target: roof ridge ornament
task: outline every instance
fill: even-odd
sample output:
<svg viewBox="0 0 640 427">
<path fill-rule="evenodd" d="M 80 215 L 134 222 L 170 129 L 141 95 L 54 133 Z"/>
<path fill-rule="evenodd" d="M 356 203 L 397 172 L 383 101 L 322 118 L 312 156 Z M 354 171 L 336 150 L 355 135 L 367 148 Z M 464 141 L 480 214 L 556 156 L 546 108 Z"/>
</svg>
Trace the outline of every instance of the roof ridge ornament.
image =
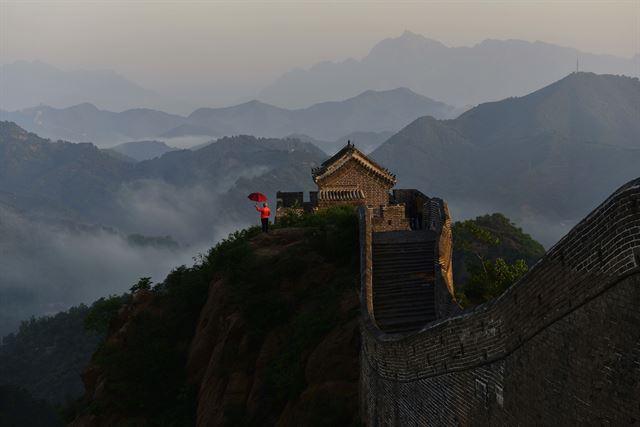
<svg viewBox="0 0 640 427">
<path fill-rule="evenodd" d="M 316 183 L 324 177 L 334 173 L 348 161 L 352 159 L 361 165 L 364 169 L 392 185 L 396 183 L 396 176 L 388 170 L 371 159 L 358 149 L 348 140 L 347 145 L 331 157 L 325 161 L 318 167 L 312 169 L 312 177 Z"/>
</svg>

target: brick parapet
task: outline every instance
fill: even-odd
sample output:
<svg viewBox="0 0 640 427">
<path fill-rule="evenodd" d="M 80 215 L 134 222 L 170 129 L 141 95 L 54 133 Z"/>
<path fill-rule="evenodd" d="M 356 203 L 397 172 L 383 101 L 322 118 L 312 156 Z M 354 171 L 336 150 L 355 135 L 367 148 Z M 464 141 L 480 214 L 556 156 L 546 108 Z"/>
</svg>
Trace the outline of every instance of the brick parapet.
<svg viewBox="0 0 640 427">
<path fill-rule="evenodd" d="M 372 251 L 373 231 L 372 210 L 363 206 L 358 208 L 359 226 L 360 264 L 360 275 L 361 285 L 360 302 L 367 314 L 367 318 L 373 319 L 374 315 L 373 307 L 372 272 Z"/>
<path fill-rule="evenodd" d="M 453 279 L 452 256 L 453 246 L 451 220 L 447 204 L 440 199 L 433 199 L 429 202 L 436 207 L 431 209 L 431 215 L 437 215 L 437 217 L 431 220 L 431 227 L 437 236 L 435 250 L 436 255 L 435 276 L 435 306 L 437 318 L 440 319 L 448 317 L 461 311 L 460 307 L 455 300 L 455 295 Z"/>
<path fill-rule="evenodd" d="M 405 209 L 404 205 L 388 205 L 386 206 L 381 206 L 378 208 L 369 209 L 372 211 L 373 232 L 395 231 L 410 230 L 410 224 L 405 215 Z"/>
<path fill-rule="evenodd" d="M 385 334 L 378 330 L 363 311 L 361 326 L 362 340 L 361 404 L 365 422 L 371 424 L 378 418 L 386 420 L 380 425 L 413 425 L 396 422 L 403 417 L 417 423 L 423 416 L 431 420 L 427 425 L 441 425 L 433 421 L 453 413 L 458 421 L 468 419 L 473 410 L 486 417 L 489 405 L 483 406 L 473 399 L 475 387 L 491 390 L 491 405 L 499 413 L 506 397 L 500 397 L 505 388 L 516 389 L 527 385 L 518 385 L 504 379 L 505 372 L 515 377 L 526 376 L 512 360 L 518 353 L 527 358 L 532 349 L 526 346 L 547 335 L 556 340 L 553 330 L 570 327 L 566 320 L 574 317 L 587 323 L 582 312 L 589 306 L 598 306 L 598 298 L 611 298 L 620 302 L 618 283 L 637 283 L 640 261 L 640 180 L 635 180 L 620 189 L 583 220 L 517 283 L 508 289 L 502 296 L 467 313 L 432 323 L 416 334 L 402 337 Z M 606 328 L 613 328 L 612 334 L 620 335 L 629 332 L 619 329 L 625 321 L 634 323 L 636 329 L 640 327 L 638 289 L 625 291 L 635 300 L 618 304 L 637 307 L 633 312 L 609 313 L 611 317 L 622 316 Z M 431 403 L 412 402 L 407 393 L 425 396 Z M 586 365 L 578 372 L 589 377 L 589 358 L 581 357 Z M 558 346 L 576 344 L 569 334 Z M 640 374 L 639 359 L 636 355 L 635 362 L 635 375 Z M 509 393 L 508 407 L 514 408 L 513 393 Z M 634 397 L 640 398 L 640 390 L 636 387 Z M 632 414 L 638 415 L 640 408 L 636 406 Z M 620 398 L 618 403 L 624 405 L 627 400 Z M 552 351 L 561 352 L 562 348 L 553 347 Z M 394 414 L 389 417 L 380 415 L 385 412 Z M 594 362 L 592 369 L 602 368 Z M 550 369 L 560 369 L 551 363 Z M 615 294 L 607 294 L 615 287 Z"/>
</svg>

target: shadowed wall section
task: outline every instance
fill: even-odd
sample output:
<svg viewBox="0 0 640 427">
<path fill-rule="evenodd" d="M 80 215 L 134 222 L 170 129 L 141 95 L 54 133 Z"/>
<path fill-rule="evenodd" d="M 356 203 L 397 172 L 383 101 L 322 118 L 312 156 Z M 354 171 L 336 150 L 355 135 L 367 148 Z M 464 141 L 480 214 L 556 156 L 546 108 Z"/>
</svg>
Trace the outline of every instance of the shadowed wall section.
<svg viewBox="0 0 640 427">
<path fill-rule="evenodd" d="M 361 328 L 362 332 L 360 390 L 361 415 L 364 423 L 371 426 L 478 425 L 627 425 L 640 422 L 640 239 L 640 178 L 622 187 L 573 229 L 521 280 L 495 300 L 466 313 L 431 323 L 417 333 L 404 336 L 386 334 L 377 328 L 368 313 L 367 304 L 362 304 Z M 363 296 L 366 292 L 366 274 L 363 279 Z"/>
</svg>

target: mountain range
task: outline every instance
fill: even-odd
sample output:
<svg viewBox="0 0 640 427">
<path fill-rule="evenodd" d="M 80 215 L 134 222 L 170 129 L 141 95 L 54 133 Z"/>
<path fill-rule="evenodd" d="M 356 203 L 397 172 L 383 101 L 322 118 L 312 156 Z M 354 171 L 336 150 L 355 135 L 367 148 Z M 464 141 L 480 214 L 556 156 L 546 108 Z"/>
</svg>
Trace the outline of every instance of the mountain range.
<svg viewBox="0 0 640 427">
<path fill-rule="evenodd" d="M 153 159 L 134 163 L 114 156 L 89 143 L 52 142 L 28 132 L 11 122 L 0 122 L 0 201 L 28 213 L 30 217 L 52 218 L 122 227 L 126 230 L 165 234 L 162 228 L 154 228 L 150 217 L 154 215 L 153 208 L 161 204 L 178 209 L 176 197 L 181 196 L 186 204 L 188 196 L 193 195 L 212 209 L 216 197 L 239 188 L 243 191 L 248 182 L 256 185 L 254 191 L 261 191 L 273 196 L 276 190 L 292 186 L 309 188 L 312 183 L 308 170 L 322 161 L 327 156 L 314 145 L 294 139 L 260 139 L 250 136 L 225 137 L 198 150 L 173 150 Z M 225 203 L 220 210 L 229 214 L 229 221 L 237 217 L 239 221 L 253 217 L 249 208 L 248 215 L 238 214 L 236 205 Z M 149 217 L 123 202 L 123 196 L 130 203 L 142 202 L 136 196 L 147 197 Z M 189 194 L 195 187 L 203 194 Z M 202 216 L 214 215 L 213 212 L 202 212 Z M 149 197 L 158 197 L 153 205 Z M 204 226 L 210 229 L 211 223 Z"/>
<path fill-rule="evenodd" d="M 103 150 L 90 143 L 50 142 L 9 122 L 0 123 L 0 200 L 3 240 L 0 249 L 11 255 L 11 264 L 3 265 L 0 292 L 3 300 L 31 300 L 20 293 L 43 281 L 70 284 L 73 280 L 62 272 L 74 271 L 82 265 L 87 278 L 100 277 L 90 288 L 122 292 L 126 284 L 122 277 L 154 276 L 171 266 L 231 232 L 256 221 L 256 213 L 245 195 L 259 190 L 273 200 L 277 191 L 306 191 L 314 188 L 309 171 L 328 157 L 306 137 L 289 138 L 223 137 L 196 150 L 173 150 L 148 160 L 135 159 L 113 150 Z M 438 120 L 427 115 L 415 120 L 376 148 L 370 155 L 398 176 L 398 188 L 415 188 L 448 201 L 456 221 L 490 212 L 503 212 L 545 245 L 552 245 L 573 224 L 622 183 L 640 175 L 640 82 L 635 78 L 575 72 L 550 85 L 527 96 L 482 104 L 454 119 Z M 133 249 L 127 235 L 134 234 L 178 242 L 179 250 Z M 86 295 L 86 283 L 76 290 L 60 292 L 54 295 Z M 79 297 L 54 304 L 59 309 L 84 300 Z M 37 267 L 26 261 L 37 253 Z M 356 146 L 367 134 L 355 134 Z M 54 290 L 64 285 L 45 285 Z M 373 134 L 381 140 L 388 135 Z"/>
<path fill-rule="evenodd" d="M 253 95 L 255 99 L 287 109 L 301 109 L 318 103 L 355 96 L 367 90 L 381 91 L 404 87 L 418 93 L 457 107 L 471 106 L 512 96 L 522 96 L 552 83 L 578 67 L 582 71 L 633 76 L 640 76 L 640 54 L 627 58 L 616 56 L 583 52 L 576 49 L 538 41 L 532 42 L 520 40 L 486 40 L 469 47 L 450 47 L 438 41 L 406 30 L 401 36 L 381 40 L 361 59 L 352 58 L 338 62 L 325 61 L 311 66 L 307 69 L 295 69 L 281 75 L 275 81 Z M 45 105 L 60 109 L 83 103 L 95 104 L 99 109 L 119 112 L 134 108 L 147 108 L 185 115 L 199 105 L 162 94 L 162 90 L 150 90 L 112 70 L 63 70 L 39 61 L 18 61 L 10 64 L 0 65 L 0 109 L 12 111 Z M 238 102 L 252 98 L 238 94 Z M 216 88 L 206 88 L 207 93 L 216 94 Z M 191 123 L 189 133 L 199 128 Z M 199 132 L 211 133 L 206 127 Z M 156 135 L 147 134 L 140 137 L 148 138 Z"/>
<path fill-rule="evenodd" d="M 334 141 L 325 141 L 316 139 L 304 134 L 294 133 L 287 136 L 288 138 L 292 138 L 311 143 L 316 146 L 321 148 L 328 154 L 334 154 L 349 142 L 357 145 L 358 149 L 368 154 L 396 133 L 395 132 L 387 131 L 375 132 L 359 131 L 350 133 L 339 138 Z"/>
<path fill-rule="evenodd" d="M 256 214 L 246 195 L 259 190 L 273 200 L 277 191 L 306 191 L 314 188 L 309 171 L 328 157 L 306 137 L 288 138 L 223 137 L 196 150 L 173 150 L 147 160 L 135 159 L 113 150 L 103 150 L 90 143 L 51 142 L 8 122 L 1 122 L 0 131 L 0 249 L 9 256 L 0 258 L 0 297 L 10 318 L 0 320 L 0 329 L 7 331 L 28 314 L 62 310 L 69 305 L 126 289 L 130 280 L 142 276 L 159 277 L 179 260 L 186 260 L 226 235 L 256 221 Z M 372 152 L 371 156 L 398 176 L 398 188 L 415 188 L 448 201 L 455 220 L 493 212 L 502 212 L 548 247 L 616 187 L 640 174 L 640 82 L 635 78 L 575 72 L 545 88 L 522 97 L 482 104 L 455 119 L 439 120 L 427 115 L 411 122 Z M 131 242 L 172 242 L 171 247 L 141 247 Z M 167 150 L 166 146 L 154 144 L 154 149 Z M 356 133 L 356 143 L 367 135 Z M 368 134 L 381 140 L 388 135 Z"/>
<path fill-rule="evenodd" d="M 351 96 L 368 89 L 383 90 L 399 87 L 406 87 L 417 93 L 426 95 L 455 106 L 475 105 L 512 96 L 521 96 L 543 87 L 576 70 L 576 65 L 581 70 L 598 73 L 619 74 L 630 76 L 640 76 L 640 53 L 631 58 L 585 53 L 573 48 L 559 46 L 547 43 L 516 40 L 485 40 L 470 47 L 449 47 L 440 42 L 406 30 L 400 37 L 385 39 L 376 44 L 363 59 L 350 59 L 340 62 L 322 62 L 305 69 L 296 69 L 285 74 L 257 95 L 258 99 L 284 107 L 294 108 L 344 96 Z"/>
<path fill-rule="evenodd" d="M 102 296 L 126 291 L 135 279 L 144 276 L 160 280 L 176 265 L 190 262 L 192 258 L 232 232 L 256 222 L 256 213 L 246 194 L 256 191 L 264 192 L 273 201 L 277 190 L 301 191 L 313 187 L 309 171 L 325 159 L 326 155 L 315 146 L 292 139 L 260 139 L 249 136 L 223 138 L 198 150 L 175 150 L 149 160 L 138 162 L 112 150 L 103 150 L 89 143 L 51 142 L 8 122 L 0 122 L 0 254 L 0 336 L 16 329 L 20 321 L 34 315 L 57 312 L 75 304 L 92 301 Z"/>
<path fill-rule="evenodd" d="M 145 88 L 112 70 L 63 70 L 41 61 L 18 61 L 13 63 L 0 65 L 0 92 L 3 96 L 0 100 L 0 108 L 7 110 L 18 110 L 40 105 L 48 105 L 61 108 L 89 102 L 100 106 L 100 108 L 119 111 L 136 107 L 148 107 L 178 111 L 183 111 L 189 108 L 188 104 Z"/>
<path fill-rule="evenodd" d="M 168 152 L 177 150 L 177 148 L 169 146 L 161 141 L 148 140 L 146 141 L 134 141 L 117 145 L 111 148 L 110 150 L 120 154 L 134 161 L 150 160 L 154 158 L 159 157 Z"/>
<path fill-rule="evenodd" d="M 559 81 L 523 97 L 482 104 L 454 119 L 442 120 L 427 116 L 417 119 L 388 139 L 372 152 L 371 156 L 397 174 L 401 188 L 415 187 L 428 194 L 441 196 L 450 201 L 457 219 L 496 211 L 503 212 L 522 224 L 526 224 L 533 235 L 547 245 L 551 244 L 595 203 L 622 183 L 638 175 L 640 161 L 640 84 L 637 78 L 587 73 L 572 73 Z M 208 215 L 190 206 L 192 196 L 202 204 L 201 209 L 216 209 L 216 220 L 250 222 L 253 212 L 245 209 L 244 192 L 261 191 L 272 195 L 278 190 L 304 190 L 313 188 L 308 169 L 327 156 L 311 143 L 323 143 L 303 135 L 287 139 L 258 139 L 247 136 L 224 138 L 197 150 L 175 150 L 153 159 L 134 163 L 100 150 L 91 144 L 53 143 L 5 122 L 0 154 L 0 200 L 31 212 L 93 221 L 151 235 L 162 235 L 164 228 L 181 223 L 176 207 L 190 209 L 194 224 Z M 198 120 L 207 121 L 213 117 L 236 117 L 229 111 L 199 110 L 194 115 Z M 171 220 L 149 221 L 165 210 L 167 204 L 172 206 Z M 198 225 L 197 232 L 179 233 L 178 240 L 189 240 L 203 231 Z M 363 94 L 365 98 L 378 96 L 372 92 Z M 377 134 L 379 142 L 389 134 Z M 137 209 L 126 205 L 133 201 Z M 321 104 L 317 111 L 329 107 Z"/>
<path fill-rule="evenodd" d="M 0 117 L 4 120 L 12 121 L 25 129 L 44 137 L 56 140 L 60 139 L 73 142 L 92 142 L 100 145 L 105 144 L 112 146 L 118 143 L 140 140 L 168 131 L 184 123 L 184 117 L 149 109 L 133 109 L 118 113 L 99 109 L 92 104 L 84 103 L 61 109 L 45 106 L 35 107 L 13 112 L 0 111 Z"/>
<path fill-rule="evenodd" d="M 42 106 L 12 112 L 0 111 L 1 119 L 13 121 L 24 128 L 46 138 L 74 141 L 90 141 L 103 147 L 142 139 L 170 140 L 174 138 L 193 136 L 218 137 L 245 134 L 266 137 L 282 137 L 294 133 L 305 134 L 318 140 L 335 140 L 353 132 L 395 132 L 420 116 L 428 115 L 441 119 L 453 118 L 462 111 L 402 88 L 378 92 L 369 90 L 343 101 L 327 102 L 296 110 L 287 110 L 257 101 L 253 101 L 227 108 L 199 108 L 186 117 L 148 109 L 127 110 L 119 113 L 101 110 L 90 104 L 82 104 L 62 109 Z"/>
<path fill-rule="evenodd" d="M 415 187 L 428 194 L 440 195 L 449 201 L 456 219 L 497 211 L 505 213 L 546 245 L 552 244 L 570 227 L 617 187 L 640 174 L 640 81 L 636 78 L 586 73 L 573 73 L 551 85 L 523 97 L 482 104 L 453 120 L 437 120 L 427 116 L 418 119 L 386 141 L 372 153 L 372 157 L 397 174 L 400 187 Z"/>
</svg>

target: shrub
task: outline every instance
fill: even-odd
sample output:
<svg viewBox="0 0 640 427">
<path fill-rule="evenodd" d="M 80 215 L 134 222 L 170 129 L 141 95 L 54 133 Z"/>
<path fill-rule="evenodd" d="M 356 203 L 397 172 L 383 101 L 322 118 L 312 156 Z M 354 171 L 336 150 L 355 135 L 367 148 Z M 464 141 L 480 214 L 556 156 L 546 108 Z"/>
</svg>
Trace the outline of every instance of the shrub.
<svg viewBox="0 0 640 427">
<path fill-rule="evenodd" d="M 121 307 L 129 300 L 129 296 L 126 294 L 121 295 L 112 295 L 108 297 L 103 297 L 93 303 L 89 309 L 89 311 L 84 321 L 84 326 L 86 330 L 94 332 L 103 337 L 107 333 L 111 319 L 115 316 Z"/>
<path fill-rule="evenodd" d="M 469 301 L 473 303 L 480 303 L 496 297 L 503 293 L 508 287 L 520 279 L 528 270 L 528 266 L 524 260 L 518 260 L 512 264 L 507 263 L 504 259 L 499 258 L 494 261 L 483 261 L 482 267 L 473 267 L 470 277 L 466 285 L 464 294 Z"/>
<path fill-rule="evenodd" d="M 480 304 L 499 295 L 528 271 L 528 263 L 532 264 L 544 254 L 544 248 L 502 214 L 495 213 L 490 215 L 479 216 L 473 220 L 468 220 L 456 223 L 453 228 L 454 247 L 453 258 L 454 278 L 456 282 L 457 298 L 463 305 Z"/>
<path fill-rule="evenodd" d="M 151 277 L 141 277 L 136 284 L 133 285 L 130 289 L 131 292 L 134 293 L 142 290 L 147 291 L 151 290 Z"/>
</svg>

